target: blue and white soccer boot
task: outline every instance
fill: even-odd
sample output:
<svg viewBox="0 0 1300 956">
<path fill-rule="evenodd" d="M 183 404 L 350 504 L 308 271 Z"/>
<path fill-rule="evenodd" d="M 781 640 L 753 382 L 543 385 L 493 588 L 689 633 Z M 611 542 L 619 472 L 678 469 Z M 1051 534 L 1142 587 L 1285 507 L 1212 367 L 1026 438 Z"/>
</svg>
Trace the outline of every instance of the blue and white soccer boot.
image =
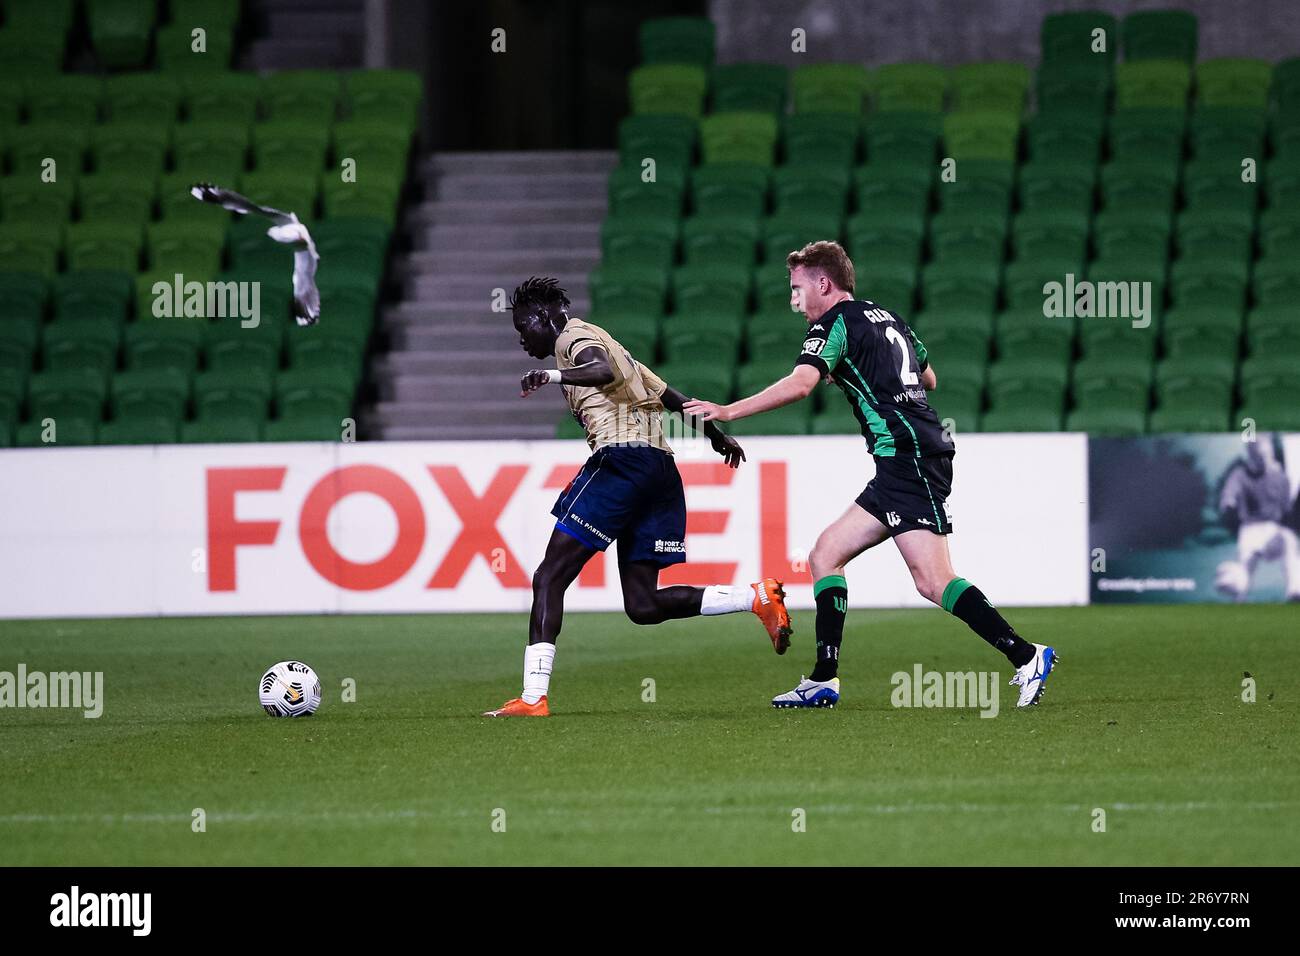
<svg viewBox="0 0 1300 956">
<path fill-rule="evenodd" d="M 838 703 L 840 696 L 840 682 L 838 676 L 826 682 L 813 681 L 802 676 L 799 684 L 791 691 L 774 697 L 771 702 L 774 708 L 832 708 Z"/>
<path fill-rule="evenodd" d="M 1035 653 L 1033 659 L 1018 669 L 1008 683 L 1022 687 L 1016 707 L 1023 708 L 1037 704 L 1045 691 L 1046 684 L 1058 661 L 1054 648 L 1034 643 Z"/>
</svg>

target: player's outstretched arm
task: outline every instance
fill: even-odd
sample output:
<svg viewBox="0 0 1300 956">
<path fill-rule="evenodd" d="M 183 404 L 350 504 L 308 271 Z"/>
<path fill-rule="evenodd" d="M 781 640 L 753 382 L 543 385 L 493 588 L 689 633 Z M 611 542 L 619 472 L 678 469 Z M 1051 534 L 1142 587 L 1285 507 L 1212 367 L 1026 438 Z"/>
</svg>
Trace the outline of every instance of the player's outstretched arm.
<svg viewBox="0 0 1300 956">
<path fill-rule="evenodd" d="M 713 421 L 705 420 L 702 429 L 703 433 L 710 441 L 714 450 L 723 457 L 729 467 L 738 468 L 741 461 L 745 460 L 744 451 L 736 440 L 722 432 Z M 685 395 L 671 386 L 666 386 L 661 398 L 664 408 L 669 411 L 683 414 L 683 419 L 687 424 L 698 428 L 699 423 L 692 420 L 683 410 L 689 401 Z"/>
<path fill-rule="evenodd" d="M 934 391 L 937 387 L 937 377 L 934 371 L 933 365 L 929 365 L 921 375 L 920 380 L 924 388 L 928 391 Z"/>
<path fill-rule="evenodd" d="M 616 377 L 606 352 L 602 349 L 592 346 L 581 351 L 575 358 L 577 364 L 565 370 L 551 369 L 533 369 L 524 374 L 521 379 L 521 397 L 525 397 L 548 383 L 554 383 L 587 387 L 600 387 L 612 383 Z"/>
<path fill-rule="evenodd" d="M 706 420 L 731 421 L 772 410 L 803 399 L 810 395 L 820 380 L 820 372 L 810 365 L 800 364 L 788 375 L 757 394 L 726 405 L 693 399 L 685 404 L 683 413 Z"/>
</svg>

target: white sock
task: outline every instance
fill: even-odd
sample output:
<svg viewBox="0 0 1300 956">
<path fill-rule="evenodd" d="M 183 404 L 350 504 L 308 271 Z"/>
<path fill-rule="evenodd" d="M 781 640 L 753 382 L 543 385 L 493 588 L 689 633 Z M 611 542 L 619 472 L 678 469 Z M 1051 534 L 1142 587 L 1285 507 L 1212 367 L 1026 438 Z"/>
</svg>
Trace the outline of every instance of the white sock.
<svg viewBox="0 0 1300 956">
<path fill-rule="evenodd" d="M 524 662 L 523 691 L 521 697 L 525 703 L 536 704 L 542 697 L 547 696 L 556 648 L 554 643 L 537 643 L 526 646 Z"/>
<path fill-rule="evenodd" d="M 716 585 L 705 587 L 701 607 L 701 615 L 717 615 L 751 610 L 755 594 L 750 586 L 729 586 Z"/>
</svg>

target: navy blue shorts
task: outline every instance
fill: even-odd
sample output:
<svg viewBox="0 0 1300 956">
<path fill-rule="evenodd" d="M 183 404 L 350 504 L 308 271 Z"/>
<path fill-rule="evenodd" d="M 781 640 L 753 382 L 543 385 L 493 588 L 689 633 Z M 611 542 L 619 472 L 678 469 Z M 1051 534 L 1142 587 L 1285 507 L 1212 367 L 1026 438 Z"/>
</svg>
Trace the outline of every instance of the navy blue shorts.
<svg viewBox="0 0 1300 956">
<path fill-rule="evenodd" d="M 686 561 L 684 545 L 686 514 L 683 485 L 672 455 L 648 446 L 626 446 L 608 446 L 595 452 L 558 498 L 551 512 L 558 519 L 556 527 L 598 551 L 604 551 L 612 541 L 618 541 L 622 561 L 649 561 L 662 567 Z"/>
</svg>

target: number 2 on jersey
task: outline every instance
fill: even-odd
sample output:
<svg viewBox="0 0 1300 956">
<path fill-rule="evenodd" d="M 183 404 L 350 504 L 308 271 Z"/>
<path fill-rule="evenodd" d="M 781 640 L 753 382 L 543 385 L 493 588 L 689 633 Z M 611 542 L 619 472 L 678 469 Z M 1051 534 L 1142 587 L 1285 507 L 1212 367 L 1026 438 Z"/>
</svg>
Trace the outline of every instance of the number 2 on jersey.
<svg viewBox="0 0 1300 956">
<path fill-rule="evenodd" d="M 885 331 L 886 338 L 900 347 L 901 357 L 900 378 L 904 386 L 911 386 L 916 385 L 920 382 L 917 373 L 910 368 L 910 352 L 906 341 L 897 328 L 890 326 Z"/>
</svg>

